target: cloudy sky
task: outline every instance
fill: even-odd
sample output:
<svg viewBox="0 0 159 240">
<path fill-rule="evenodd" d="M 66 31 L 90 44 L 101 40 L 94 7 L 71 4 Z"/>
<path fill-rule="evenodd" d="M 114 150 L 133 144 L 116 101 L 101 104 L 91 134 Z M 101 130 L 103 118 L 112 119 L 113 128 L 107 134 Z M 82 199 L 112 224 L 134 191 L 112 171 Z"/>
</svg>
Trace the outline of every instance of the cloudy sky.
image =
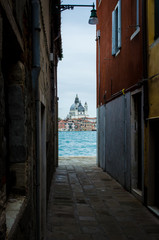
<svg viewBox="0 0 159 240">
<path fill-rule="evenodd" d="M 88 21 L 90 14 L 92 8 L 86 7 L 81 7 L 79 8 L 75 7 L 74 10 L 66 10 L 61 13 L 62 29 L 62 37 L 63 59 L 59 62 L 58 67 L 58 85 L 59 107 L 59 117 L 63 119 L 65 118 L 69 112 L 70 107 L 74 102 L 77 93 L 79 97 L 83 106 L 86 101 L 88 104 L 88 113 L 90 117 L 96 117 L 96 40 L 95 42 L 96 34 L 96 25 L 88 25 Z M 63 0 L 61 4 L 77 4 L 92 5 L 94 0 Z"/>
</svg>

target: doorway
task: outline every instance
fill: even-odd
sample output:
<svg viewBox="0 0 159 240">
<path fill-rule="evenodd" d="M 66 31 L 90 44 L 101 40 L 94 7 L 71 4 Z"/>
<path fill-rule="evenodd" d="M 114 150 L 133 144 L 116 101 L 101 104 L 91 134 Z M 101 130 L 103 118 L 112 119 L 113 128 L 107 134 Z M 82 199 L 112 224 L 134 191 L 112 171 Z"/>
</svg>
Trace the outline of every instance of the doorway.
<svg viewBox="0 0 159 240">
<path fill-rule="evenodd" d="M 148 205 L 153 206 L 155 206 L 158 210 L 159 208 L 159 151 L 158 153 L 159 145 L 159 120 L 157 119 L 158 120 L 154 119 L 156 120 L 151 120 L 149 123 L 149 174 L 148 199 Z"/>
<path fill-rule="evenodd" d="M 142 195 L 142 182 L 143 184 L 142 175 L 143 177 L 142 171 L 143 167 L 142 166 L 142 96 L 141 91 L 132 95 L 132 107 L 131 117 L 132 131 L 132 158 L 131 162 L 132 174 L 131 180 L 132 192 L 133 192 L 141 197 Z"/>
<path fill-rule="evenodd" d="M 40 172 L 40 185 L 41 187 L 40 192 L 41 210 L 41 233 L 43 237 L 46 235 L 46 184 L 47 186 L 46 178 L 47 180 L 46 171 L 47 173 L 46 168 L 46 114 L 45 105 L 42 103 L 40 103 L 41 107 L 41 131 L 40 135 L 41 139 L 41 155 Z"/>
</svg>

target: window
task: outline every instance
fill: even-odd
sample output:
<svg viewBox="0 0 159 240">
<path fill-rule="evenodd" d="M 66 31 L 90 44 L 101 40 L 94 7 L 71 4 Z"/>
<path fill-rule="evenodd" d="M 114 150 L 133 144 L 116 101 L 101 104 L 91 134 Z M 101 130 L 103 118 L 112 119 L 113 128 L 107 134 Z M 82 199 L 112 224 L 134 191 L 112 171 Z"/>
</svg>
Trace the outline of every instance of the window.
<svg viewBox="0 0 159 240">
<path fill-rule="evenodd" d="M 99 6 L 102 0 L 98 0 L 98 6 Z"/>
<path fill-rule="evenodd" d="M 136 14 L 132 16 L 135 16 L 135 20 L 132 22 L 133 24 L 134 25 L 130 26 L 134 28 L 135 26 L 135 32 L 131 35 L 130 40 L 131 40 L 140 32 L 139 19 L 139 0 L 132 0 L 132 8 L 134 14 Z M 134 8 L 135 6 L 135 10 Z"/>
<path fill-rule="evenodd" d="M 159 37 L 159 1 L 157 0 L 155 0 L 155 7 L 154 5 L 155 9 L 154 8 L 155 12 L 155 38 L 154 36 L 155 40 Z"/>
<path fill-rule="evenodd" d="M 112 55 L 116 55 L 119 51 L 121 47 L 121 0 L 119 0 L 113 12 L 112 13 Z"/>
</svg>

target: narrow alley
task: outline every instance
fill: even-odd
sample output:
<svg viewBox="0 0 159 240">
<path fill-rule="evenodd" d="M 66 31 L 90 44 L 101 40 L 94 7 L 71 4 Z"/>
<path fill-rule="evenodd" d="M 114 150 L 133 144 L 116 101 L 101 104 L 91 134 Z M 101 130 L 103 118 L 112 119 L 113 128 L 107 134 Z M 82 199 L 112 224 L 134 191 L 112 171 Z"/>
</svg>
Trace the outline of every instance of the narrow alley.
<svg viewBox="0 0 159 240">
<path fill-rule="evenodd" d="M 69 158 L 60 157 L 59 165 L 53 178 L 49 197 L 47 219 L 47 240 L 129 240 L 159 240 L 159 220 L 131 194 L 125 190 L 112 178 L 100 168 L 96 167 L 96 161 L 95 157 L 67 157 Z"/>
</svg>

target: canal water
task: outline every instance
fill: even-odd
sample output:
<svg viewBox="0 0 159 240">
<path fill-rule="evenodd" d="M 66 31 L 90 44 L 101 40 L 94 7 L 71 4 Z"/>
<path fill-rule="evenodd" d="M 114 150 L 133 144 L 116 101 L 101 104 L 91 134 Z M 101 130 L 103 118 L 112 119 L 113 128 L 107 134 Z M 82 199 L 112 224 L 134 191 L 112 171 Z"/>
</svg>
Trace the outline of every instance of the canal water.
<svg viewBox="0 0 159 240">
<path fill-rule="evenodd" d="M 96 138 L 97 132 L 95 131 L 74 131 L 70 132 L 66 131 L 59 131 L 59 147 L 58 145 L 59 152 L 59 156 L 96 156 Z"/>
</svg>

